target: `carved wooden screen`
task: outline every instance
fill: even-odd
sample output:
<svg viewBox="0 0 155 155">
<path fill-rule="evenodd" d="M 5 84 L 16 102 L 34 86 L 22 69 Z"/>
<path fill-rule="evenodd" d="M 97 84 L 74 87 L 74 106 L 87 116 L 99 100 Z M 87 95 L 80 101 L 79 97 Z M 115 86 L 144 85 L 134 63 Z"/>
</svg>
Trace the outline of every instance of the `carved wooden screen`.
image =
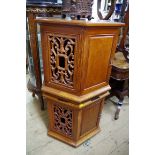
<svg viewBox="0 0 155 155">
<path fill-rule="evenodd" d="M 51 34 L 48 35 L 48 39 L 50 46 L 50 58 L 51 76 L 51 81 L 55 83 L 62 84 L 66 86 L 73 87 L 74 66 L 74 60 L 75 42 L 75 38 L 63 36 L 59 36 Z"/>
<path fill-rule="evenodd" d="M 59 105 L 54 105 L 54 129 L 59 132 L 66 135 L 67 136 L 72 137 L 72 129 L 73 121 L 72 116 L 73 118 L 73 114 L 72 110 L 62 107 Z"/>
</svg>

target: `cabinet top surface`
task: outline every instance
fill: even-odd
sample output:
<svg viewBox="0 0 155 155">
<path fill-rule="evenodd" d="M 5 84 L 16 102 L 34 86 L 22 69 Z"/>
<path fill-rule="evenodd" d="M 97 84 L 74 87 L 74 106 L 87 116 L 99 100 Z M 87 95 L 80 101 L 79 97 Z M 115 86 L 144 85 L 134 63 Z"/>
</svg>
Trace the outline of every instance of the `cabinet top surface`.
<svg viewBox="0 0 155 155">
<path fill-rule="evenodd" d="M 37 18 L 36 21 L 38 23 L 53 24 L 71 25 L 80 26 L 90 27 L 93 26 L 111 26 L 118 27 L 125 26 L 125 24 L 124 23 L 114 22 L 106 20 L 94 20 L 94 19 L 90 21 L 86 20 L 74 20 L 68 19 L 54 18 L 44 17 L 40 17 L 42 18 Z"/>
</svg>

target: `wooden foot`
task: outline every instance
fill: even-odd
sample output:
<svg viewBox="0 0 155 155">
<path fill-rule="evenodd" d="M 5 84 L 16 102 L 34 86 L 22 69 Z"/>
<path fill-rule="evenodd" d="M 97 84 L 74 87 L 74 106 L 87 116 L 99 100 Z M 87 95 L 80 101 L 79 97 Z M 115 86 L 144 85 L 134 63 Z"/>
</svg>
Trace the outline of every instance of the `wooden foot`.
<svg viewBox="0 0 155 155">
<path fill-rule="evenodd" d="M 28 74 L 29 73 L 28 66 L 27 64 L 26 66 L 26 74 Z"/>
<path fill-rule="evenodd" d="M 35 92 L 32 92 L 32 97 L 35 97 Z"/>
<path fill-rule="evenodd" d="M 35 87 L 37 86 L 35 86 L 31 83 L 30 78 L 27 85 L 28 90 L 31 92 L 32 92 L 32 97 L 35 97 L 36 94 L 38 96 L 41 107 L 41 110 L 44 110 L 45 109 L 44 105 L 44 101 L 42 96 L 40 90 Z"/>
<path fill-rule="evenodd" d="M 44 101 L 42 96 L 40 95 L 38 95 L 41 107 L 41 110 L 45 110 Z"/>
</svg>

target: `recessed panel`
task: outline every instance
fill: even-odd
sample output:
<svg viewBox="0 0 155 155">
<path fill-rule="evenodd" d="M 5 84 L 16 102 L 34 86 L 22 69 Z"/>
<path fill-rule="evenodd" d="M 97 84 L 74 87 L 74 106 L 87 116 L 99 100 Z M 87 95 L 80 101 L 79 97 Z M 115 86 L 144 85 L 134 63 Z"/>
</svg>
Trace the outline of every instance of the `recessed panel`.
<svg viewBox="0 0 155 155">
<path fill-rule="evenodd" d="M 113 36 L 93 36 L 89 38 L 88 48 L 89 46 L 88 53 L 88 66 L 85 79 L 85 88 L 87 88 L 103 83 L 107 81 L 107 73 L 109 65 L 110 56 L 112 47 L 113 40 Z"/>
<path fill-rule="evenodd" d="M 81 134 L 80 134 L 81 136 L 86 133 L 93 129 L 97 128 L 97 124 L 100 108 L 100 106 L 101 100 L 97 101 L 96 103 L 94 103 L 90 106 L 84 109 L 83 108 L 82 115 L 82 119 L 81 130 Z"/>
</svg>

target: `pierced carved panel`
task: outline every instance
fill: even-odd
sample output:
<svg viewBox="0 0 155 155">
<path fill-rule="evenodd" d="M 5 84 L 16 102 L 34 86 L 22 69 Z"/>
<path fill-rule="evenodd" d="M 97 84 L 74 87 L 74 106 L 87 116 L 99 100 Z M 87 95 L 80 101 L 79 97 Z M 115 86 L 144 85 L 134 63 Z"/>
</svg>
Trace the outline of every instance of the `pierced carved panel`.
<svg viewBox="0 0 155 155">
<path fill-rule="evenodd" d="M 92 6 L 94 2 L 94 0 L 63 0 L 62 7 L 62 14 L 66 14 L 66 15 L 68 14 L 76 16 L 78 15 L 88 17 L 86 16 L 91 16 L 92 14 Z"/>
<path fill-rule="evenodd" d="M 67 109 L 62 107 L 58 105 L 54 105 L 54 127 L 56 130 L 57 131 L 66 135 L 67 136 L 72 137 L 72 110 Z"/>
<path fill-rule="evenodd" d="M 48 35 L 48 39 L 50 46 L 50 57 L 51 73 L 52 75 L 51 80 L 56 83 L 63 84 L 70 87 L 73 87 L 73 83 L 74 67 L 74 60 L 75 42 L 75 38 L 64 37 L 51 35 Z"/>
</svg>

